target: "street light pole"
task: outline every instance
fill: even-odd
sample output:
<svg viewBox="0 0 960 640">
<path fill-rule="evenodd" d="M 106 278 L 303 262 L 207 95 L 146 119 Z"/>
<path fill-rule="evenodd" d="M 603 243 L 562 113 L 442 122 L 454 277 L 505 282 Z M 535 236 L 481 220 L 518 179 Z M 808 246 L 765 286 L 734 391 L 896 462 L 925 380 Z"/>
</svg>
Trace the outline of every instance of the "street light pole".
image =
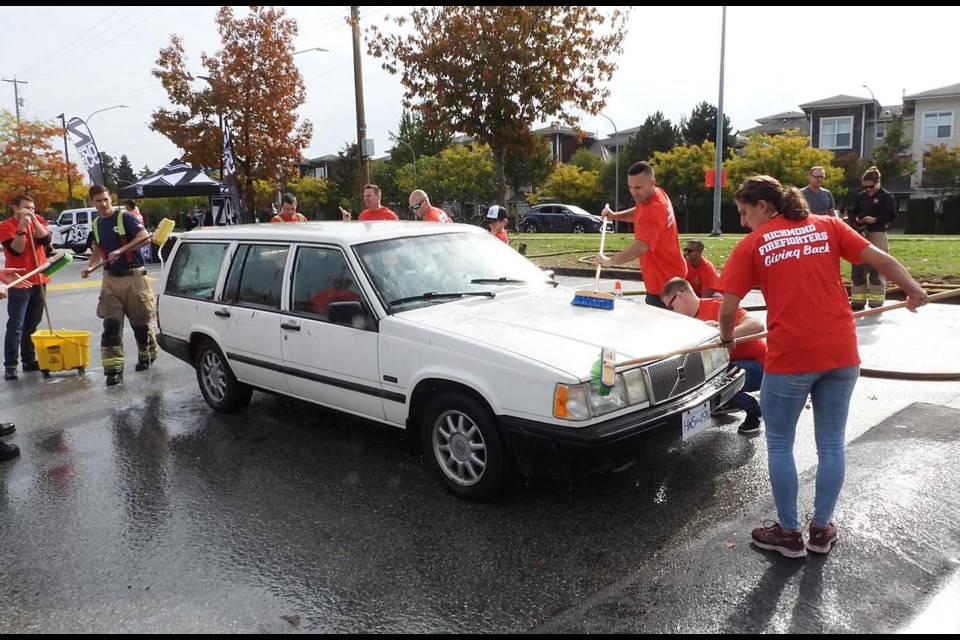
<svg viewBox="0 0 960 640">
<path fill-rule="evenodd" d="M 619 152 L 619 134 L 616 126 L 612 119 L 602 113 L 597 114 L 601 116 L 610 122 L 615 132 L 615 153 L 616 157 L 615 166 L 615 211 L 619 212 Z"/>
<path fill-rule="evenodd" d="M 862 86 L 867 89 L 870 94 L 873 101 L 873 110 L 874 138 L 876 138 L 877 122 L 878 115 L 877 112 L 877 102 L 873 92 L 868 85 L 864 84 Z M 865 141 L 862 139 L 867 136 L 863 135 L 861 141 L 861 156 L 863 156 L 864 150 Z"/>
<path fill-rule="evenodd" d="M 723 93 L 724 75 L 725 34 L 726 12 L 726 6 L 722 7 L 722 24 L 719 81 L 719 95 L 717 113 L 716 151 L 715 158 L 715 179 L 713 209 L 713 228 L 710 236 L 717 237 L 722 237 L 721 222 L 721 206 L 722 170 L 724 135 Z"/>
<path fill-rule="evenodd" d="M 316 48 L 311 48 L 291 53 L 291 56 L 300 54 L 312 51 L 327 52 L 328 50 L 324 48 L 320 47 L 314 47 Z"/>
<path fill-rule="evenodd" d="M 394 136 L 391 136 L 392 140 L 398 143 L 404 144 L 410 149 L 413 159 L 413 163 L 414 177 L 416 178 L 417 174 L 416 165 L 416 157 L 415 152 L 413 148 L 409 143 Z"/>
<path fill-rule="evenodd" d="M 93 112 L 86 118 L 85 123 L 89 124 L 90 120 L 95 114 L 114 109 L 123 108 L 130 108 L 126 105 L 120 104 L 121 105 L 116 105 L 102 109 L 97 110 Z"/>
<path fill-rule="evenodd" d="M 72 174 L 70 166 L 70 161 L 68 147 L 67 132 L 64 113 L 62 113 L 57 116 L 61 119 L 65 158 L 66 162 L 67 181 L 68 185 L 67 204 L 69 208 L 72 204 Z"/>
</svg>

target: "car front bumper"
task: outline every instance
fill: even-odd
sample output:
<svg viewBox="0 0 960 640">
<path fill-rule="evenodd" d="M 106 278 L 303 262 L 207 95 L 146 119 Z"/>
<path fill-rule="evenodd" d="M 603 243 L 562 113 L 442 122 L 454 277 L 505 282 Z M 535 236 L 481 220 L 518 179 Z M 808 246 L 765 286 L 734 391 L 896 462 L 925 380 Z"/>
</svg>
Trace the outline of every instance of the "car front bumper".
<svg viewBox="0 0 960 640">
<path fill-rule="evenodd" d="M 498 416 L 505 442 L 523 474 L 566 479 L 581 475 L 606 471 L 617 467 L 637 457 L 643 443 L 652 432 L 666 430 L 681 435 L 681 414 L 708 401 L 712 410 L 725 403 L 743 387 L 745 374 L 740 368 L 721 373 L 691 393 L 652 408 L 617 417 L 582 428 L 564 427 L 505 416 Z"/>
</svg>

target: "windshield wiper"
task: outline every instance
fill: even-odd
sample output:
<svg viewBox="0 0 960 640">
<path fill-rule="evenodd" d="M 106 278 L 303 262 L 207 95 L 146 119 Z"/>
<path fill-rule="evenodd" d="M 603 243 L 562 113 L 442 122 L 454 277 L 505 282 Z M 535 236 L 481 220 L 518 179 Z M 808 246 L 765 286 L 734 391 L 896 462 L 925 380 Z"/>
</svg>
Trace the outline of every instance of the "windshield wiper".
<svg viewBox="0 0 960 640">
<path fill-rule="evenodd" d="M 489 291 L 455 292 L 442 293 L 434 291 L 425 293 L 415 296 L 411 296 L 402 298 L 389 302 L 388 307 L 413 301 L 445 299 L 450 298 L 461 298 L 469 296 L 479 296 L 491 298 L 496 297 L 496 293 Z"/>
<path fill-rule="evenodd" d="M 510 284 L 526 284 L 530 281 L 506 277 L 501 277 L 497 278 L 481 278 L 473 279 L 469 282 L 472 284 L 499 283 Z M 560 284 L 555 280 L 549 278 L 543 281 L 544 283 L 549 284 L 555 288 Z"/>
</svg>

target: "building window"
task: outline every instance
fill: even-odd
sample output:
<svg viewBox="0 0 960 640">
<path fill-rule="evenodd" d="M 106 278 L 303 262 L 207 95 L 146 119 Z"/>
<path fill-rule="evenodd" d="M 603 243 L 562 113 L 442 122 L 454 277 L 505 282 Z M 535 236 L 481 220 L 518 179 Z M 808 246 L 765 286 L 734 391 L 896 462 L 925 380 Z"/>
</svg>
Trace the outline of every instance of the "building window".
<svg viewBox="0 0 960 640">
<path fill-rule="evenodd" d="M 953 136 L 952 131 L 953 111 L 942 111 L 940 112 L 928 112 L 923 114 L 923 123 L 922 138 L 925 140 L 932 140 L 947 139 Z"/>
<path fill-rule="evenodd" d="M 852 149 L 853 116 L 844 117 L 822 118 L 820 122 L 820 137 L 819 148 L 826 149 Z"/>
<path fill-rule="evenodd" d="M 883 139 L 885 135 L 885 131 L 886 123 L 876 123 L 875 130 L 875 140 L 879 140 Z"/>
</svg>

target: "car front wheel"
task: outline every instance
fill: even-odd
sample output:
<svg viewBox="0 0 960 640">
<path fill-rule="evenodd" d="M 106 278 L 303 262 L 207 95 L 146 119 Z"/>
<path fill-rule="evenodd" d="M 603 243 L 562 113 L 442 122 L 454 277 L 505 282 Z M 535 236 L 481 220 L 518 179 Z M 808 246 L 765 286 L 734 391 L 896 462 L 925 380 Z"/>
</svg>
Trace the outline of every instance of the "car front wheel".
<svg viewBox="0 0 960 640">
<path fill-rule="evenodd" d="M 528 233 L 536 233 L 538 229 L 537 224 L 530 221 L 528 221 L 521 224 L 521 231 Z"/>
<path fill-rule="evenodd" d="M 492 416 L 487 408 L 480 402 L 462 392 L 447 392 L 432 400 L 426 409 L 421 427 L 422 444 L 426 463 L 437 475 L 446 488 L 458 496 L 474 500 L 488 500 L 496 494 L 504 479 L 506 466 L 506 453 Z"/>
<path fill-rule="evenodd" d="M 199 387 L 208 405 L 216 411 L 222 413 L 232 413 L 240 410 L 248 405 L 252 397 L 252 388 L 245 384 L 238 381 L 234 375 L 221 351 L 211 339 L 204 339 L 200 344 L 197 350 L 195 360 L 195 366 Z"/>
<path fill-rule="evenodd" d="M 582 222 L 578 222 L 573 225 L 572 229 L 573 233 L 581 234 L 586 232 L 586 226 Z"/>
</svg>

